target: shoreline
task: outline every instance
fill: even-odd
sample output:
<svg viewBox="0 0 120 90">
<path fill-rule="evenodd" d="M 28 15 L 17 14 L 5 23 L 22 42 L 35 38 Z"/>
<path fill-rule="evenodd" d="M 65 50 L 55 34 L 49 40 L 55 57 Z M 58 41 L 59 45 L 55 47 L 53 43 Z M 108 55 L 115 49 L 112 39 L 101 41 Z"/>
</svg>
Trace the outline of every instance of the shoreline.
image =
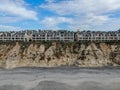
<svg viewBox="0 0 120 90">
<path fill-rule="evenodd" d="M 99 70 L 108 69 L 120 69 L 120 66 L 108 66 L 94 67 L 95 66 L 91 67 L 93 66 L 89 67 L 84 67 L 70 66 L 66 66 L 52 67 L 36 67 L 32 66 L 34 67 L 31 67 L 27 66 L 29 67 L 25 66 L 27 67 L 22 67 L 8 68 L 0 68 L 0 70 L 10 70 L 23 69 L 41 69 L 39 70 L 43 69 L 46 70 L 50 69 L 48 70 L 57 69 L 55 70 L 59 69 L 57 70 L 62 69 L 67 69 L 65 70 L 70 69 L 74 69 L 72 70 L 77 69 L 95 69 Z"/>
</svg>

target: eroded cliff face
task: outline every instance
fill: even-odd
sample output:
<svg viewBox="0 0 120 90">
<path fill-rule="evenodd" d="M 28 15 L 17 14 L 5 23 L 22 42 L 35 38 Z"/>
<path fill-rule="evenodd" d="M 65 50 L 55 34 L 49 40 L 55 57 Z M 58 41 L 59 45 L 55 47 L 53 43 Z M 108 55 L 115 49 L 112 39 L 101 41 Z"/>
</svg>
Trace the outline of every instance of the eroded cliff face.
<svg viewBox="0 0 120 90">
<path fill-rule="evenodd" d="M 69 43 L 63 42 L 52 42 L 42 43 L 24 42 L 15 42 L 11 44 L 8 43 L 0 44 L 0 67 L 5 68 L 25 67 L 32 67 L 30 66 L 37 67 L 49 67 L 66 66 L 70 66 L 91 67 L 106 66 L 110 65 L 112 66 L 116 66 L 120 65 L 120 45 L 118 44 L 99 43 L 85 43 L 73 42 Z"/>
</svg>

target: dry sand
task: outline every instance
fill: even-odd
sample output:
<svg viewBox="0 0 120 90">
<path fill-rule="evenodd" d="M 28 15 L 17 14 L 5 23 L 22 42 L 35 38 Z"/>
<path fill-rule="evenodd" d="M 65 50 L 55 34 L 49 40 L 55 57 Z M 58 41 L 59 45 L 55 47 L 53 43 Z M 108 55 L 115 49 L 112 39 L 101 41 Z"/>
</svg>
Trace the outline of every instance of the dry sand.
<svg viewBox="0 0 120 90">
<path fill-rule="evenodd" d="M 120 90 L 120 68 L 94 68 L 90 69 L 86 68 L 77 68 L 71 67 L 73 68 L 68 68 L 64 67 L 64 68 L 27 68 L 20 68 L 9 70 L 5 70 L 1 69 L 0 72 L 0 90 Z"/>
</svg>

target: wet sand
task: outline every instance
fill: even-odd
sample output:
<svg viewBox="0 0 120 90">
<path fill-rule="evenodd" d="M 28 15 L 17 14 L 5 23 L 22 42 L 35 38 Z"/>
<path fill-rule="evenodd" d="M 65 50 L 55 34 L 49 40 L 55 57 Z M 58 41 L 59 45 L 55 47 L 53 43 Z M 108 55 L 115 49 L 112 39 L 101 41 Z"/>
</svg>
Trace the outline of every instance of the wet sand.
<svg viewBox="0 0 120 90">
<path fill-rule="evenodd" d="M 120 68 L 80 68 L 72 67 L 74 68 L 69 67 L 69 68 L 64 67 L 62 68 L 19 68 L 10 70 L 0 69 L 0 90 L 120 90 Z"/>
</svg>

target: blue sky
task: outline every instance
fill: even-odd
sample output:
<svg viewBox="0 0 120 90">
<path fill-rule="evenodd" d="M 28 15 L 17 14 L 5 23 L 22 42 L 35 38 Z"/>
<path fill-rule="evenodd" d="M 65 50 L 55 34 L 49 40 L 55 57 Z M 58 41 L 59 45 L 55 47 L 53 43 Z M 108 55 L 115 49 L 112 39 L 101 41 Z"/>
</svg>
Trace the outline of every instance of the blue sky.
<svg viewBox="0 0 120 90">
<path fill-rule="evenodd" d="M 80 30 L 98 30 L 105 31 L 116 30 L 120 29 L 120 0 L 0 0 L 0 29 L 1 31 L 22 30 L 31 29 L 31 30 L 35 29 L 36 30 L 40 29 L 55 30 L 63 29 L 68 30 L 73 30 L 75 31 L 79 29 Z"/>
</svg>

